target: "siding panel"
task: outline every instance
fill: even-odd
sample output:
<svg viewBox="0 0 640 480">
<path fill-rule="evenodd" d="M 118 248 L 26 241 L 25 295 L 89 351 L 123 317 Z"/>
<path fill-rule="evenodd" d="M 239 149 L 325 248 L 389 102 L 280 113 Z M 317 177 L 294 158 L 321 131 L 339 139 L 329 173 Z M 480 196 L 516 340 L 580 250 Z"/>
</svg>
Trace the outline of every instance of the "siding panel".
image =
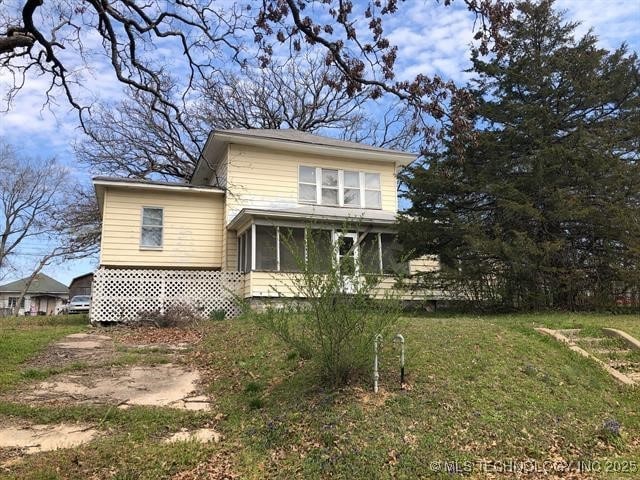
<svg viewBox="0 0 640 480">
<path fill-rule="evenodd" d="M 382 202 L 381 203 L 383 211 L 397 212 L 397 185 L 395 173 L 395 166 L 391 163 L 373 162 L 297 154 L 281 151 L 260 149 L 248 146 L 230 145 L 228 156 L 227 181 L 228 194 L 225 216 L 227 222 L 231 221 L 242 208 L 282 209 L 293 208 L 303 205 L 298 203 L 298 166 L 300 165 L 380 173 Z"/>
<path fill-rule="evenodd" d="M 223 195 L 180 191 L 151 191 L 142 189 L 109 187 L 105 197 L 103 211 L 103 226 L 101 256 L 101 265 L 126 266 L 220 268 L 222 264 L 223 212 Z M 163 250 L 146 250 L 140 248 L 141 214 L 142 206 L 155 206 L 164 208 Z"/>
</svg>

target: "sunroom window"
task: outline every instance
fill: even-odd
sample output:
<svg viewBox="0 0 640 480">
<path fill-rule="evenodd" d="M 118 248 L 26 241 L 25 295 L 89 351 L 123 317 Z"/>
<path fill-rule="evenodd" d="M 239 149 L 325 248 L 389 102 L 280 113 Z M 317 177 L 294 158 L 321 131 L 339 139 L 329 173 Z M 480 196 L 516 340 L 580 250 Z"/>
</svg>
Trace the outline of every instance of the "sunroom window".
<svg viewBox="0 0 640 480">
<path fill-rule="evenodd" d="M 331 270 L 332 262 L 339 260 L 342 243 L 335 243 L 339 240 L 343 241 L 347 238 L 352 242 L 345 251 L 355 247 L 354 260 L 358 262 L 358 271 L 365 273 L 404 274 L 408 273 L 408 263 L 399 258 L 400 248 L 395 234 L 370 232 L 361 238 L 362 234 L 357 232 L 351 232 L 347 235 L 338 235 L 338 231 L 329 229 L 308 229 L 295 227 L 254 224 L 238 236 L 238 270 L 243 272 L 262 271 L 299 272 L 305 264 L 310 270 L 318 272 L 327 272 Z M 356 238 L 360 240 L 359 245 L 355 245 Z"/>
<path fill-rule="evenodd" d="M 277 227 L 269 226 L 255 225 L 256 235 L 256 270 L 263 271 L 277 271 L 278 267 L 277 262 Z"/>
<path fill-rule="evenodd" d="M 404 274 L 408 273 L 408 263 L 400 260 L 400 255 L 401 249 L 395 234 L 382 234 L 380 234 L 381 250 L 381 256 L 383 273 L 388 274 Z"/>
<path fill-rule="evenodd" d="M 297 272 L 301 270 L 301 265 L 303 265 L 305 260 L 305 230 L 302 228 L 291 228 L 279 227 L 279 237 L 280 271 L 287 272 Z"/>
</svg>

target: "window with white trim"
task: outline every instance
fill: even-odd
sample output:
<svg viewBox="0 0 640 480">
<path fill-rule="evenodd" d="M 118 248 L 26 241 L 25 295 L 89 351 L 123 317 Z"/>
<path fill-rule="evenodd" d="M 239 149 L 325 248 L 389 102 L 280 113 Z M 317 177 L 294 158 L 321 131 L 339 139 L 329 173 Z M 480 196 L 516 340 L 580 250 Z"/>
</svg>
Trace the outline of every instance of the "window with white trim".
<svg viewBox="0 0 640 480">
<path fill-rule="evenodd" d="M 300 166 L 299 171 L 299 200 L 302 202 L 306 202 L 317 203 L 317 191 L 316 168 L 312 167 Z"/>
<path fill-rule="evenodd" d="M 162 248 L 163 228 L 163 209 L 158 207 L 143 207 L 142 214 L 140 246 L 143 248 Z"/>
<path fill-rule="evenodd" d="M 381 182 L 379 173 L 344 170 L 305 166 L 300 165 L 299 170 L 299 185 L 298 196 L 299 202 L 321 205 L 381 209 Z"/>
<path fill-rule="evenodd" d="M 304 265 L 317 272 L 327 272 L 331 270 L 332 263 L 340 258 L 340 244 L 335 243 L 336 229 L 308 229 L 297 227 L 253 224 L 237 236 L 238 251 L 237 267 L 240 272 L 260 271 L 299 272 Z M 395 234 L 387 233 L 370 232 L 363 235 L 361 232 L 355 232 L 360 240 L 354 257 L 358 263 L 358 270 L 364 274 L 409 274 L 408 262 L 400 257 L 401 249 Z M 347 247 L 347 251 L 354 245 L 353 241 Z"/>
<path fill-rule="evenodd" d="M 18 300 L 19 297 L 8 297 L 8 307 L 11 308 L 15 308 L 17 304 Z M 22 297 L 20 308 L 24 308 L 25 306 L 25 297 Z"/>
<path fill-rule="evenodd" d="M 350 206 L 359 207 L 361 206 L 360 177 L 360 172 L 352 171 L 343 171 L 343 186 L 344 184 L 343 202 L 344 206 Z"/>
<path fill-rule="evenodd" d="M 381 208 L 381 198 L 380 175 L 376 173 L 364 173 L 365 180 L 364 185 L 364 202 L 367 206 L 367 208 Z"/>
</svg>

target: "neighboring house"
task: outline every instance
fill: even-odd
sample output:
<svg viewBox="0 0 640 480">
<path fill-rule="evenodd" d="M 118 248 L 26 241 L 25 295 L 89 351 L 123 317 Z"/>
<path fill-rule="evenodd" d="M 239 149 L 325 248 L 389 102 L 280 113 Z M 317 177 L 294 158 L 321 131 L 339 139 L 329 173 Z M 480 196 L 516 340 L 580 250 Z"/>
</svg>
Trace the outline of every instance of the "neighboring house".
<svg viewBox="0 0 640 480">
<path fill-rule="evenodd" d="M 291 289 L 291 273 L 298 268 L 290 252 L 292 243 L 304 253 L 305 226 L 320 230 L 328 245 L 338 241 L 346 247 L 338 255 L 351 251 L 350 255 L 368 257 L 367 267 L 381 275 L 404 269 L 409 273 L 437 267 L 437 260 L 424 258 L 401 266 L 395 256 L 395 224 L 398 207 L 397 172 L 416 158 L 414 154 L 332 139 L 292 130 L 247 130 L 237 129 L 212 132 L 189 184 L 183 184 L 104 177 L 93 178 L 102 217 L 101 263 L 94 280 L 93 318 L 99 321 L 121 317 L 132 318 L 131 309 L 164 308 L 163 302 L 139 301 L 142 297 L 198 299 L 205 310 L 219 304 L 204 298 L 210 289 L 191 293 L 187 290 L 198 289 L 204 278 L 221 280 L 226 286 L 221 291 L 231 288 L 250 300 L 296 295 Z M 381 290 L 392 288 L 395 279 L 387 274 L 381 284 Z M 356 226 L 353 231 L 342 231 L 346 221 Z"/>
<path fill-rule="evenodd" d="M 50 277 L 44 274 L 38 274 L 33 280 L 22 301 L 20 306 L 19 315 L 55 314 L 59 313 L 63 306 L 67 301 L 69 297 L 69 290 L 65 285 Z M 29 278 L 25 278 L 0 286 L 0 311 L 5 315 L 12 315 L 21 293 L 28 279 Z"/>
<path fill-rule="evenodd" d="M 76 277 L 72 280 L 69 286 L 69 297 L 70 299 L 78 295 L 84 295 L 91 296 L 93 277 L 93 273 L 86 273 L 86 274 Z"/>
</svg>

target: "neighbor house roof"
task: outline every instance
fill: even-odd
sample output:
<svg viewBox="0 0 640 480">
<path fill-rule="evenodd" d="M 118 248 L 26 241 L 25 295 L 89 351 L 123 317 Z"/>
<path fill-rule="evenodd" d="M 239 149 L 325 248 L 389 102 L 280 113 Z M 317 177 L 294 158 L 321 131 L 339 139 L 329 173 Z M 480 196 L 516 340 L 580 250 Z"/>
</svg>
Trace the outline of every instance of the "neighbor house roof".
<svg viewBox="0 0 640 480">
<path fill-rule="evenodd" d="M 260 218 L 278 220 L 289 220 L 310 223 L 317 221 L 338 224 L 347 222 L 362 225 L 369 225 L 390 226 L 396 223 L 396 215 L 392 212 L 380 210 L 352 208 L 317 206 L 310 205 L 295 208 L 279 210 L 269 210 L 245 208 L 238 213 L 229 224 L 227 228 L 231 230 L 241 229 L 250 219 Z"/>
<path fill-rule="evenodd" d="M 68 290 L 67 286 L 45 274 L 37 274 L 27 291 L 28 294 L 68 294 Z M 28 278 L 24 278 L 19 280 L 0 286 L 0 292 L 7 293 L 20 293 L 26 284 Z"/>
<path fill-rule="evenodd" d="M 237 144 L 276 149 L 297 153 L 302 153 L 346 158 L 366 161 L 392 163 L 398 166 L 408 165 L 417 158 L 419 154 L 378 147 L 357 142 L 341 140 L 291 129 L 229 129 L 212 131 L 209 136 L 191 179 L 194 184 L 208 183 L 214 166 L 223 157 L 227 144 Z"/>
<path fill-rule="evenodd" d="M 88 277 L 93 277 L 94 273 L 92 272 L 88 272 L 90 273 L 86 273 L 73 278 L 70 283 L 70 286 L 75 282 Z"/>
</svg>

